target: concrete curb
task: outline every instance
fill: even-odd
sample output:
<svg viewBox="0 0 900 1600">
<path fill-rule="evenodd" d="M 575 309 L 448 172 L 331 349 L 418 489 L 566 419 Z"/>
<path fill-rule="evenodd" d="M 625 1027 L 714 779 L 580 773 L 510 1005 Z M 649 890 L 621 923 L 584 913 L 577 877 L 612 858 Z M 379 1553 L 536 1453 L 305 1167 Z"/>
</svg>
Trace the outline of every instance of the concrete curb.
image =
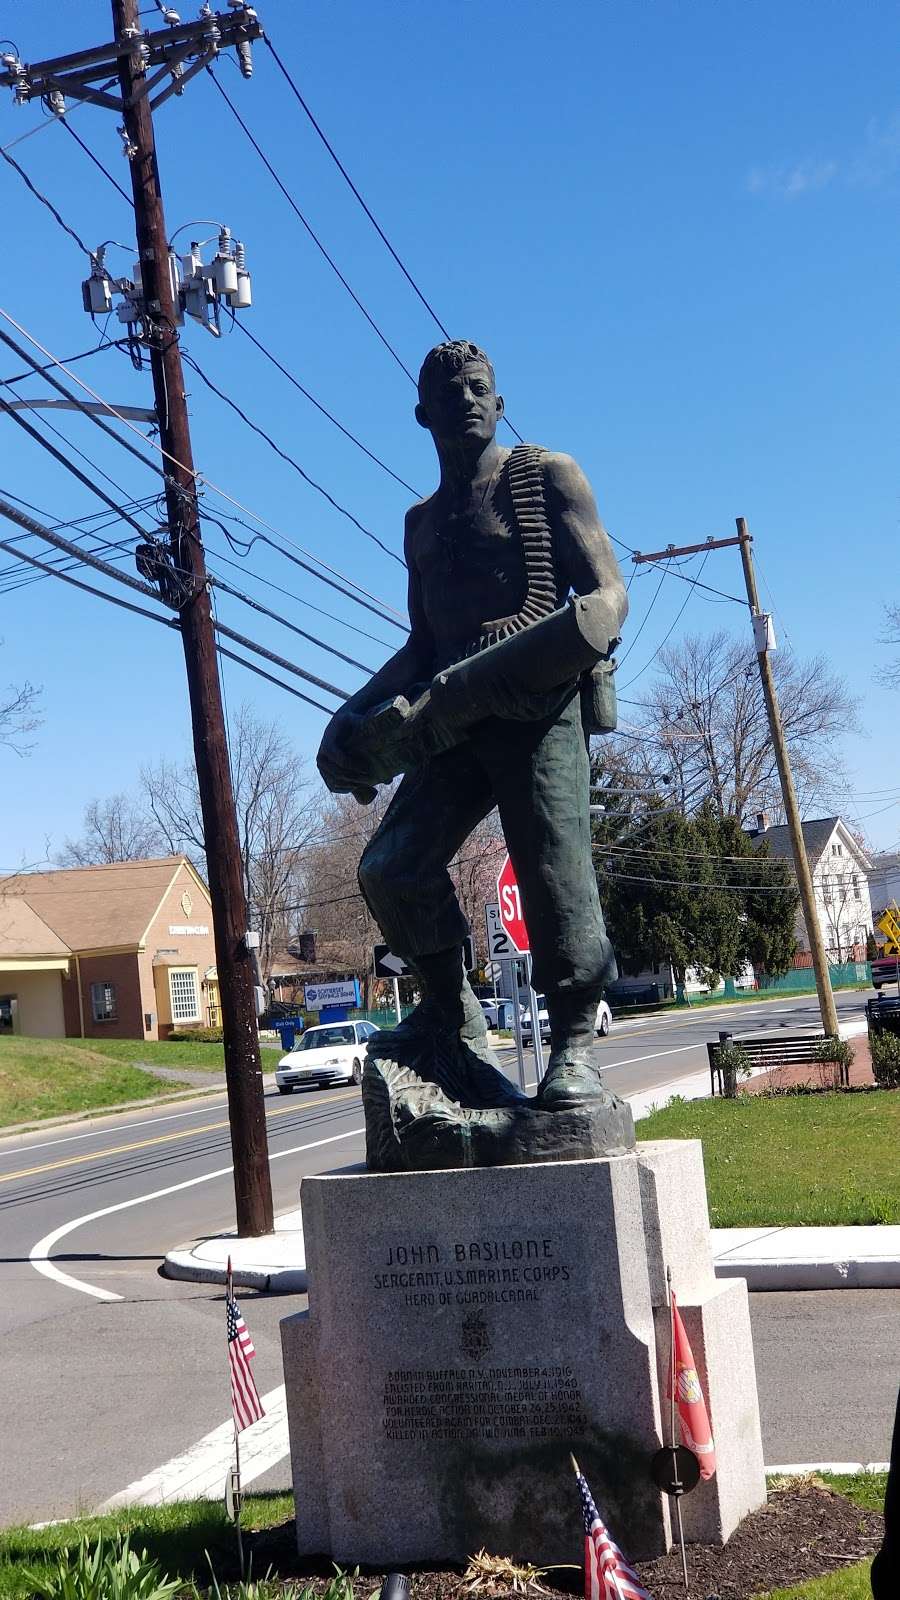
<svg viewBox="0 0 900 1600">
<path fill-rule="evenodd" d="M 232 1262 L 234 1287 L 248 1288 L 270 1293 L 305 1293 L 308 1286 L 306 1268 L 273 1267 L 269 1270 L 240 1266 Z M 226 1266 L 197 1262 L 189 1247 L 168 1252 L 162 1266 L 162 1274 L 170 1279 L 200 1283 L 226 1284 Z"/>
<path fill-rule="evenodd" d="M 308 1287 L 301 1210 L 297 1208 L 276 1218 L 274 1233 L 256 1239 L 239 1239 L 234 1231 L 217 1236 L 201 1238 L 167 1253 L 162 1268 L 163 1276 L 184 1281 L 225 1284 L 227 1275 L 227 1261 L 231 1257 L 234 1286 L 272 1293 L 304 1293 Z"/>
<path fill-rule="evenodd" d="M 879 1289 L 900 1288 L 900 1259 L 886 1257 L 836 1261 L 808 1259 L 750 1260 L 732 1262 L 715 1260 L 716 1278 L 743 1277 L 751 1291 L 862 1289 Z"/>
</svg>

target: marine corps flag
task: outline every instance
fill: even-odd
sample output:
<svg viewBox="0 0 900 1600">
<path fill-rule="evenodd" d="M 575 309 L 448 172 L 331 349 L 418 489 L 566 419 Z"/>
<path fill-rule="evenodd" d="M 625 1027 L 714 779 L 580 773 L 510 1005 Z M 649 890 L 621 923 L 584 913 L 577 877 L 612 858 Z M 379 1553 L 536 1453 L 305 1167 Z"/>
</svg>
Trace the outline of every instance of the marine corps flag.
<svg viewBox="0 0 900 1600">
<path fill-rule="evenodd" d="M 678 1410 L 682 1443 L 695 1454 L 699 1462 L 701 1479 L 708 1480 L 714 1475 L 716 1468 L 715 1444 L 712 1436 L 706 1404 L 700 1385 L 693 1354 L 677 1305 L 674 1293 L 670 1288 L 672 1344 L 672 1354 L 669 1395 L 674 1397 Z"/>
</svg>

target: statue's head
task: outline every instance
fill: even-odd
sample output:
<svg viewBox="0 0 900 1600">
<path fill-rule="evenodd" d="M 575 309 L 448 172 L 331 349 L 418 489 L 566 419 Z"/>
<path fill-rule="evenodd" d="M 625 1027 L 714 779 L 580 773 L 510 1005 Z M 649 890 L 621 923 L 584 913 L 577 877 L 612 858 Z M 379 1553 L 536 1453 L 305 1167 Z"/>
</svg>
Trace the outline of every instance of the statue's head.
<svg viewBox="0 0 900 1600">
<path fill-rule="evenodd" d="M 436 346 L 425 358 L 418 379 L 419 402 L 415 411 L 417 422 L 431 432 L 436 442 L 458 443 L 466 440 L 488 442 L 493 437 L 504 410 L 503 398 L 497 394 L 493 367 L 486 353 L 471 341 L 453 340 Z"/>
</svg>

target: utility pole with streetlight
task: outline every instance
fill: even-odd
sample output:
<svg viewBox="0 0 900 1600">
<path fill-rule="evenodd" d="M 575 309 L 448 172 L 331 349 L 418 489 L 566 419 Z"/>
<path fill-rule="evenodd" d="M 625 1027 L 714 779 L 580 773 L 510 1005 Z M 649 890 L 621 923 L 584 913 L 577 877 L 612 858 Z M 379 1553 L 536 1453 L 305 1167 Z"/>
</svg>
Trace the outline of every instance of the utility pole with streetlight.
<svg viewBox="0 0 900 1600">
<path fill-rule="evenodd" d="M 818 998 L 824 1031 L 827 1037 L 838 1037 L 839 1028 L 826 951 L 816 904 L 813 883 L 804 841 L 798 801 L 793 779 L 771 664 L 769 657 L 775 646 L 771 618 L 760 606 L 752 555 L 752 538 L 745 519 L 736 518 L 737 536 L 683 547 L 669 546 L 663 551 L 646 554 L 638 552 L 632 558 L 635 564 L 651 563 L 739 545 L 753 628 L 754 640 L 770 731 L 775 754 L 801 904 L 810 944 Z"/>
</svg>

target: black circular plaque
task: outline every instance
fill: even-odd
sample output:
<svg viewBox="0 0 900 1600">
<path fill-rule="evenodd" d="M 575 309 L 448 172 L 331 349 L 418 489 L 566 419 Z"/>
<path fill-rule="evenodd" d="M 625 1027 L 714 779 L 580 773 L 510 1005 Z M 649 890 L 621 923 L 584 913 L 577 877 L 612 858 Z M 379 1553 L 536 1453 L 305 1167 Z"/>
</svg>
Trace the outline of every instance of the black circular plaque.
<svg viewBox="0 0 900 1600">
<path fill-rule="evenodd" d="M 700 1467 L 698 1459 L 694 1453 L 684 1446 L 670 1446 L 659 1449 L 651 1459 L 650 1468 L 651 1477 L 658 1487 L 668 1494 L 688 1494 L 696 1487 L 700 1479 Z"/>
</svg>

